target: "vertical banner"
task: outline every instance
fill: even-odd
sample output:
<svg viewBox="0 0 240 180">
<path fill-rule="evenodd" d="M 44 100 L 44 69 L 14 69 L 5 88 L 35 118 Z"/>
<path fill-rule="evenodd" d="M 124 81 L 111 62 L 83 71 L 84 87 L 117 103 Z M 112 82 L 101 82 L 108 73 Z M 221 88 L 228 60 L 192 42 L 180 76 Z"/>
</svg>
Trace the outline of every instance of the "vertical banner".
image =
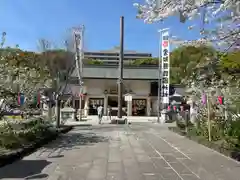
<svg viewBox="0 0 240 180">
<path fill-rule="evenodd" d="M 170 56 L 169 49 L 170 51 L 169 37 L 169 33 L 170 32 L 166 31 L 162 33 L 162 60 L 161 64 L 162 78 L 161 88 L 162 102 L 164 104 L 169 104 L 169 96 L 170 72 Z"/>
<path fill-rule="evenodd" d="M 205 93 L 203 93 L 202 96 L 202 104 L 205 105 L 206 105 L 207 101 L 207 97 Z"/>
<path fill-rule="evenodd" d="M 23 105 L 25 102 L 25 97 L 23 93 L 18 93 L 18 103 L 19 105 Z"/>
<path fill-rule="evenodd" d="M 80 56 L 81 46 L 80 48 L 81 40 L 81 34 L 79 29 L 74 29 L 76 30 L 73 30 L 74 47 L 75 55 L 75 62 L 78 75 L 79 79 L 81 76 L 81 67 L 80 63 L 81 59 L 80 59 L 81 57 Z"/>
<path fill-rule="evenodd" d="M 37 95 L 37 104 L 40 105 L 41 101 L 41 94 L 39 92 Z"/>
</svg>

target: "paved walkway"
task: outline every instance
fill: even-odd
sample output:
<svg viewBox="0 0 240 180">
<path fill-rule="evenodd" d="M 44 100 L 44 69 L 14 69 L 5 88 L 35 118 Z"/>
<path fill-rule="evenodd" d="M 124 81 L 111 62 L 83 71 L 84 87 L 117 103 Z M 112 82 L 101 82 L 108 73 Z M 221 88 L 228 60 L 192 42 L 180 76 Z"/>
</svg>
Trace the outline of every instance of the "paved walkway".
<svg viewBox="0 0 240 180">
<path fill-rule="evenodd" d="M 98 117 L 97 115 L 93 115 L 91 116 L 86 117 L 88 118 L 84 118 L 83 117 L 84 121 L 76 121 L 72 119 L 66 120 L 64 123 L 64 124 L 69 125 L 79 125 L 83 124 L 83 125 L 85 124 L 98 125 Z M 128 121 L 133 123 L 138 122 L 142 123 L 145 122 L 143 123 L 155 122 L 157 121 L 157 117 L 153 117 L 139 116 L 141 117 L 137 116 L 123 116 L 123 119 L 126 118 L 128 119 Z M 109 124 L 111 122 L 108 116 L 103 116 L 102 123 L 105 124 Z M 117 118 L 117 116 L 112 116 L 112 120 L 113 119 Z"/>
<path fill-rule="evenodd" d="M 145 123 L 137 125 L 103 125 L 88 127 L 79 127 L 64 135 L 59 139 L 52 143 L 19 161 L 0 169 L 0 179 L 35 179 L 64 180 L 200 180 L 239 180 L 240 164 L 196 143 L 184 138 L 169 131 L 164 127 L 150 123 Z"/>
</svg>

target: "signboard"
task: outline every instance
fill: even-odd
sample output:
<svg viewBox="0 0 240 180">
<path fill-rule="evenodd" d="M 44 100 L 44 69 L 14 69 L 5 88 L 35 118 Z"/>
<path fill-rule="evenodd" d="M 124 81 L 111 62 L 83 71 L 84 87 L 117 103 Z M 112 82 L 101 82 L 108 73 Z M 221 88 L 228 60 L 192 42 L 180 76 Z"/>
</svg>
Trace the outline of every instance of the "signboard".
<svg viewBox="0 0 240 180">
<path fill-rule="evenodd" d="M 127 94 L 129 95 L 125 95 L 125 101 L 132 101 L 132 95 L 131 95 Z"/>
<path fill-rule="evenodd" d="M 162 101 L 163 104 L 168 104 L 169 102 L 169 96 L 170 72 L 170 55 L 169 50 L 170 52 L 169 41 L 169 32 L 167 31 L 162 33 L 162 62 L 161 66 L 162 76 L 161 93 Z"/>
<path fill-rule="evenodd" d="M 133 102 L 133 106 L 142 107 L 142 106 L 146 106 L 146 99 L 134 99 Z"/>
<path fill-rule="evenodd" d="M 93 106 L 102 105 L 103 107 L 104 103 L 104 99 L 102 98 L 90 98 L 89 101 L 89 105 Z"/>
</svg>

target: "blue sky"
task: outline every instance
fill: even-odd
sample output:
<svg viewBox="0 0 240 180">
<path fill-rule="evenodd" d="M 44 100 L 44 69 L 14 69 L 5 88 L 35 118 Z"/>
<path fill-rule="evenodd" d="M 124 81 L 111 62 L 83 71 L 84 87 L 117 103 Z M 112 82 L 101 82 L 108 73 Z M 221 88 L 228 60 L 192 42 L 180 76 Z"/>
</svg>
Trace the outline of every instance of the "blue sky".
<svg viewBox="0 0 240 180">
<path fill-rule="evenodd" d="M 159 37 L 157 30 L 161 28 L 170 27 L 173 35 L 180 37 L 183 39 L 195 39 L 198 34 L 197 32 L 188 31 L 187 28 L 190 23 L 181 24 L 178 17 L 171 17 L 163 23 L 150 24 L 144 24 L 143 20 L 136 19 L 136 10 L 133 6 L 133 2 L 143 2 L 143 0 L 0 0 L 0 32 L 5 31 L 7 34 L 6 45 L 14 46 L 15 44 L 19 44 L 20 48 L 38 51 L 37 42 L 39 38 L 44 38 L 50 41 L 54 46 L 59 47 L 63 46 L 64 40 L 67 36 L 69 28 L 78 26 L 84 24 L 86 28 L 85 37 L 85 50 L 105 50 L 113 47 L 119 45 L 119 20 L 120 16 L 125 16 L 125 49 L 136 50 L 142 52 L 148 52 L 158 55 L 158 43 Z"/>
</svg>

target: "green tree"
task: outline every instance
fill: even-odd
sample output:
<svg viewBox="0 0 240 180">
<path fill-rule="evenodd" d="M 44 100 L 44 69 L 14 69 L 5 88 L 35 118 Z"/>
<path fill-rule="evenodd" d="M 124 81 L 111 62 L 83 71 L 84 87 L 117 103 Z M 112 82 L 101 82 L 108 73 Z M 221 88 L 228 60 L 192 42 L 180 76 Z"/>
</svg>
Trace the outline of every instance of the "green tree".
<svg viewBox="0 0 240 180">
<path fill-rule="evenodd" d="M 234 52 L 230 52 L 226 54 L 221 56 L 220 63 L 221 66 L 223 71 L 230 73 L 240 73 L 240 51 L 236 51 Z"/>
<path fill-rule="evenodd" d="M 17 104 L 17 96 L 19 92 L 23 93 L 27 99 L 27 103 L 31 101 L 33 97 L 32 95 L 41 88 L 46 87 L 50 87 L 52 82 L 50 76 L 48 68 L 39 60 L 40 55 L 33 52 L 29 52 L 23 51 L 16 46 L 15 48 L 3 48 L 4 43 L 0 51 L 0 95 L 1 99 L 5 99 L 6 104 Z"/>
<path fill-rule="evenodd" d="M 103 64 L 103 61 L 94 59 L 85 59 L 84 63 L 85 62 L 87 64 L 95 65 L 99 65 Z"/>
<path fill-rule="evenodd" d="M 157 65 L 159 61 L 159 59 L 157 58 L 145 58 L 147 59 L 144 58 L 142 59 L 138 59 L 133 61 L 132 64 L 133 65 Z"/>
<path fill-rule="evenodd" d="M 175 84 L 179 84 L 183 81 L 182 80 L 187 78 L 192 75 L 192 74 L 195 70 L 196 66 L 200 63 L 206 61 L 205 57 L 209 57 L 212 59 L 215 55 L 215 51 L 212 47 L 204 46 L 198 46 L 200 47 L 192 46 L 183 46 L 173 50 L 170 55 L 171 73 L 170 72 L 171 77 L 171 81 Z"/>
<path fill-rule="evenodd" d="M 65 72 L 70 68 L 75 65 L 74 60 L 74 54 L 63 49 L 56 49 L 52 50 L 46 50 L 40 54 L 41 61 L 47 66 L 49 70 L 52 77 L 55 78 L 57 77 L 59 72 Z"/>
</svg>

